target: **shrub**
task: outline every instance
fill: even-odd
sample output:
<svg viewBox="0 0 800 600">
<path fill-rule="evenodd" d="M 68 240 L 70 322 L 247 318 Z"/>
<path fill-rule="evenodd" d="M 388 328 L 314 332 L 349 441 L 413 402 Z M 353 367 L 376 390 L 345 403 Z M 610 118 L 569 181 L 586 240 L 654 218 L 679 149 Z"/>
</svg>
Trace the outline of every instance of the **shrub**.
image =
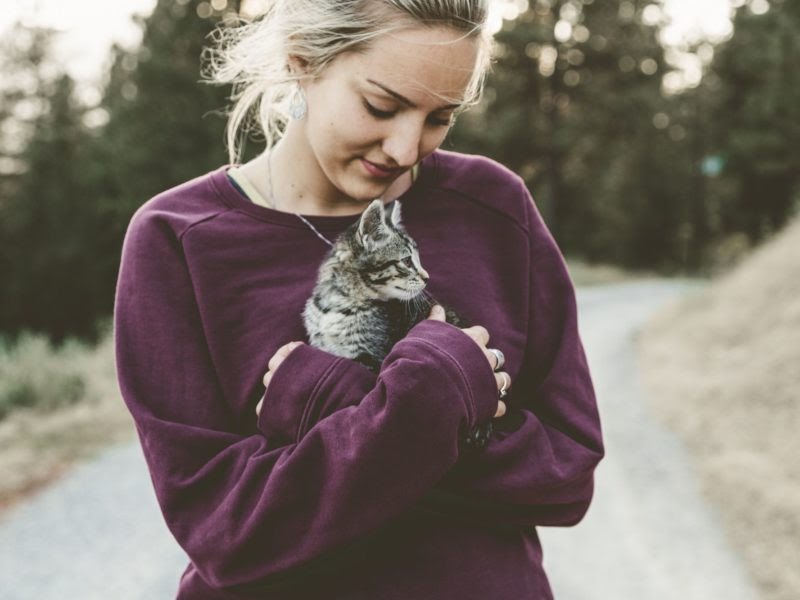
<svg viewBox="0 0 800 600">
<path fill-rule="evenodd" d="M 84 401 L 98 400 L 99 386 L 94 383 L 95 376 L 105 381 L 107 373 L 93 372 L 107 370 L 108 364 L 98 367 L 97 353 L 102 349 L 106 354 L 109 349 L 107 343 L 101 343 L 96 349 L 74 340 L 68 341 L 58 348 L 53 347 L 46 336 L 39 334 L 23 333 L 13 343 L 0 337 L 0 420 L 15 410 L 24 408 L 40 411 L 49 411 Z M 106 363 L 113 363 L 113 358 L 107 357 Z"/>
</svg>

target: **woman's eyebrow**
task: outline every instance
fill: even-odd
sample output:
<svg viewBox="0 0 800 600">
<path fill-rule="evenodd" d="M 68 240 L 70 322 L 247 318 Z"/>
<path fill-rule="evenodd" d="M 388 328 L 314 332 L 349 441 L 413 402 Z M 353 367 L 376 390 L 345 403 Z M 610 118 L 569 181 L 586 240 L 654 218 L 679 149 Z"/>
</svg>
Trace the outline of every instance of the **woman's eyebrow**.
<svg viewBox="0 0 800 600">
<path fill-rule="evenodd" d="M 366 81 L 373 85 L 378 87 L 385 92 L 411 108 L 417 108 L 417 105 L 404 96 L 382 84 L 369 78 Z M 436 109 L 437 111 L 444 110 L 454 109 L 459 107 L 459 104 L 449 104 Z"/>
</svg>

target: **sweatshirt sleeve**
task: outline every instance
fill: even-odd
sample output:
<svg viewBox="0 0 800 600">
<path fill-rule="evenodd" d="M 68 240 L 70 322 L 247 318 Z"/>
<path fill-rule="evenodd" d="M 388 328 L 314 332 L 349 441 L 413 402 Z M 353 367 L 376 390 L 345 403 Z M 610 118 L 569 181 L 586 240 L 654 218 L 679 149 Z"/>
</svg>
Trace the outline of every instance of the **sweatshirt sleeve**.
<svg viewBox="0 0 800 600">
<path fill-rule="evenodd" d="M 270 384 L 265 393 L 257 427 L 266 437 L 271 448 L 299 442 L 309 429 L 320 420 L 341 409 L 357 405 L 375 385 L 377 379 L 375 374 L 360 363 L 331 354 L 304 343 L 292 351 L 274 372 Z"/>
<path fill-rule="evenodd" d="M 358 404 L 339 410 L 311 425 L 299 441 L 271 449 L 262 433 L 238 434 L 211 359 L 179 235 L 156 210 L 137 212 L 126 234 L 115 302 L 115 342 L 118 379 L 122 395 L 133 417 L 161 509 L 169 529 L 191 559 L 202 578 L 215 589 L 233 591 L 267 588 L 287 575 L 365 539 L 410 507 L 450 469 L 457 459 L 458 431 L 490 418 L 495 409 L 493 376 L 479 348 L 457 329 L 444 323 L 425 323 L 394 347 L 377 379 Z"/>
<path fill-rule="evenodd" d="M 457 495 L 445 496 L 439 503 L 454 500 L 453 508 L 472 516 L 526 525 L 573 525 L 580 520 L 588 509 L 593 491 L 593 473 L 604 452 L 598 411 L 589 369 L 579 334 L 575 293 L 561 253 L 535 207 L 526 188 L 520 181 L 521 194 L 525 195 L 530 245 L 529 307 L 528 342 L 522 366 L 508 398 L 508 413 L 496 421 L 493 436 L 484 451 L 458 463 L 443 480 L 441 487 Z"/>
</svg>

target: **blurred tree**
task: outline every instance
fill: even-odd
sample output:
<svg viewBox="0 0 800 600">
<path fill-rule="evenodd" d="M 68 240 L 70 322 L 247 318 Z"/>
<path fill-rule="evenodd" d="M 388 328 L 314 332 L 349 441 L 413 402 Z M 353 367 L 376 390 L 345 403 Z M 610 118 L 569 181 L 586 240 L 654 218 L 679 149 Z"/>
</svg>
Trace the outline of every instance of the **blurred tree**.
<svg viewBox="0 0 800 600">
<path fill-rule="evenodd" d="M 126 227 L 134 211 L 153 195 L 228 162 L 224 144 L 225 110 L 228 90 L 210 86 L 200 81 L 201 55 L 209 35 L 223 19 L 234 20 L 239 3 L 219 1 L 211 2 L 192 0 L 158 0 L 152 14 L 141 22 L 143 33 L 142 44 L 131 52 L 115 46 L 101 109 L 108 115 L 108 122 L 100 129 L 88 150 L 86 178 L 87 187 L 97 195 L 97 211 L 106 225 L 97 233 L 96 270 L 102 283 L 100 313 L 111 313 L 122 241 Z"/>
<path fill-rule="evenodd" d="M 74 257 L 75 251 L 61 236 L 72 221 L 64 201 L 72 198 L 75 179 L 73 175 L 75 152 L 84 133 L 80 113 L 73 101 L 73 81 L 61 72 L 52 56 L 53 30 L 16 24 L 13 29 L 14 35 L 3 36 L 2 69 L 4 75 L 0 88 L 0 245 L 0 276 L 4 284 L 0 287 L 0 329 L 14 334 L 22 328 L 49 329 L 52 325 L 55 337 L 62 332 L 57 322 L 69 303 L 70 282 L 62 280 L 68 264 Z M 60 304 L 53 301 L 57 297 L 64 301 Z"/>
<path fill-rule="evenodd" d="M 644 23 L 643 12 L 654 4 L 648 0 L 532 0 L 516 20 L 508 21 L 497 35 L 498 55 L 482 106 L 462 117 L 452 139 L 456 145 L 490 154 L 519 172 L 527 181 L 554 234 L 565 251 L 592 261 L 608 261 L 634 267 L 674 266 L 686 260 L 677 237 L 687 209 L 682 205 L 688 165 L 681 158 L 680 147 L 660 121 L 669 119 L 676 107 L 661 95 L 661 76 L 667 70 L 655 26 Z"/>
<path fill-rule="evenodd" d="M 200 83 L 200 58 L 206 38 L 222 18 L 232 18 L 239 4 L 223 1 L 159 0 L 151 16 L 141 21 L 143 40 L 140 47 L 132 51 L 115 48 L 102 104 L 91 111 L 91 122 L 104 124 L 88 129 L 84 124 L 85 108 L 76 105 L 72 97 L 73 82 L 65 76 L 42 97 L 48 108 L 37 117 L 31 139 L 19 157 L 20 174 L 12 192 L 3 197 L 2 243 L 11 249 L 0 262 L 5 280 L 0 295 L 0 329 L 11 335 L 25 328 L 46 331 L 57 341 L 70 334 L 94 338 L 96 320 L 111 313 L 123 234 L 134 211 L 152 195 L 226 163 L 223 132 L 226 91 Z"/>
<path fill-rule="evenodd" d="M 719 91 L 713 116 L 715 151 L 725 162 L 722 180 L 734 183 L 733 194 L 730 185 L 722 188 L 728 192 L 720 209 L 721 228 L 726 232 L 744 231 L 754 243 L 783 226 L 796 208 L 800 178 L 800 73 L 797 67 L 800 62 L 800 3 L 783 0 L 771 0 L 765 13 L 763 2 L 751 2 L 736 12 L 733 37 L 718 49 L 712 64 L 712 75 L 716 80 Z"/>
<path fill-rule="evenodd" d="M 70 77 L 62 74 L 52 85 L 39 90 L 38 95 L 48 108 L 35 119 L 32 137 L 18 157 L 24 166 L 13 196 L 5 199 L 2 232 L 6 263 L 0 306 L 0 329 L 13 332 L 23 328 L 46 331 L 59 341 L 68 332 L 90 328 L 95 318 L 93 296 L 86 288 L 94 283 L 87 275 L 91 272 L 91 256 L 86 253 L 86 235 L 91 233 L 86 224 L 85 214 L 79 204 L 81 198 L 79 174 L 81 149 L 87 138 L 81 110 L 74 101 L 74 83 Z"/>
<path fill-rule="evenodd" d="M 100 172 L 93 174 L 103 182 L 98 188 L 106 190 L 107 198 L 123 216 L 128 216 L 152 195 L 223 164 L 226 160 L 223 133 L 225 122 L 222 112 L 226 108 L 227 90 L 200 83 L 201 53 L 209 35 L 221 19 L 235 15 L 236 8 L 232 2 L 210 2 L 193 0 L 159 0 L 151 16 L 141 22 L 144 30 L 142 45 L 131 52 L 116 47 L 103 105 L 110 118 L 98 141 L 98 161 L 93 164 Z"/>
<path fill-rule="evenodd" d="M 482 104 L 460 118 L 450 142 L 463 150 L 489 153 L 523 175 L 563 249 L 572 255 L 634 267 L 698 268 L 710 236 L 745 230 L 754 239 L 780 226 L 790 214 L 800 172 L 798 42 L 793 28 L 800 24 L 800 4 L 774 0 L 766 15 L 740 9 L 734 37 L 718 51 L 711 73 L 697 89 L 672 97 L 661 95 L 661 77 L 667 70 L 652 14 L 659 6 L 647 0 L 514 0 L 521 13 L 498 33 L 498 57 Z M 115 47 L 103 101 L 89 113 L 73 101 L 73 82 L 53 69 L 48 60 L 48 32 L 35 32 L 2 53 L 4 73 L 18 73 L 0 83 L 0 276 L 0 328 L 12 333 L 23 327 L 46 330 L 57 338 L 76 333 L 91 336 L 94 319 L 111 312 L 122 238 L 131 214 L 152 195 L 226 162 L 223 133 L 227 91 L 200 83 L 200 57 L 208 35 L 221 19 L 234 19 L 239 3 L 191 0 L 159 0 L 151 16 L 142 20 L 143 44 L 132 52 Z M 713 177 L 708 157 L 726 162 L 720 177 Z"/>
<path fill-rule="evenodd" d="M 33 132 L 37 117 L 48 108 L 42 96 L 45 89 L 52 84 L 58 73 L 49 55 L 55 32 L 44 27 L 30 27 L 17 22 L 8 30 L 9 34 L 0 37 L 0 73 L 4 74 L 0 82 L 0 211 L 5 200 L 15 193 L 20 175 L 26 168 L 20 157 Z"/>
</svg>

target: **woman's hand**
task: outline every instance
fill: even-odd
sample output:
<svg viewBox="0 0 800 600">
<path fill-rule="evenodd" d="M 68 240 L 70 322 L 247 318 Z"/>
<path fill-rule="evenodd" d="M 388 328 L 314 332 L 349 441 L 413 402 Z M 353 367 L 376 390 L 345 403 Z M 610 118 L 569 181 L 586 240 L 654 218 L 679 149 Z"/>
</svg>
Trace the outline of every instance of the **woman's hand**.
<svg viewBox="0 0 800 600">
<path fill-rule="evenodd" d="M 489 332 L 483 327 L 479 325 L 462 329 L 483 351 L 494 372 L 499 394 L 504 397 L 511 384 L 511 379 L 509 373 L 497 369 L 502 368 L 502 364 L 498 364 L 501 359 L 502 354 L 487 348 L 489 337 Z M 446 316 L 444 308 L 439 305 L 434 305 L 430 313 L 429 318 L 433 320 L 446 321 Z M 502 417 L 506 412 L 506 405 L 502 400 L 498 400 L 498 406 L 494 418 Z"/>
<path fill-rule="evenodd" d="M 266 390 L 274 372 L 278 367 L 288 356 L 293 350 L 304 342 L 294 341 L 280 347 L 271 358 L 268 363 L 268 370 L 263 377 L 263 383 Z M 257 418 L 260 414 L 266 392 L 257 405 L 255 411 L 256 409 Z"/>
<path fill-rule="evenodd" d="M 498 367 L 498 355 L 486 348 L 490 337 L 488 332 L 482 325 L 461 329 L 480 346 L 494 371 Z M 274 372 L 293 350 L 304 342 L 294 341 L 280 347 L 271 358 L 268 363 L 268 370 L 263 377 L 263 383 L 265 387 L 265 394 Z M 511 382 L 509 374 L 503 371 L 495 371 L 495 377 L 499 393 L 505 392 L 509 389 Z M 445 311 L 440 305 L 436 305 L 432 308 L 429 318 L 435 320 L 446 321 Z M 506 405 L 502 400 L 498 400 L 498 405 L 495 418 L 502 417 L 506 412 Z M 258 417 L 262 408 L 264 397 L 262 397 L 255 409 Z"/>
</svg>

